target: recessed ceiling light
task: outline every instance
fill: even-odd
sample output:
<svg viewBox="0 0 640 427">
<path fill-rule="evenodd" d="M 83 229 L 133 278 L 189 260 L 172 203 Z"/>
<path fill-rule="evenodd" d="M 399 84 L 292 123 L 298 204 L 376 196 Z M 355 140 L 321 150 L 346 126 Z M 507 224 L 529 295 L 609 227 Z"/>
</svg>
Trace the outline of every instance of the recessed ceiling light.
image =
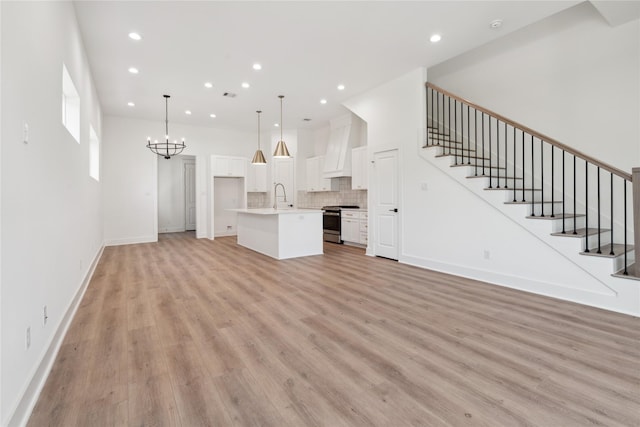
<svg viewBox="0 0 640 427">
<path fill-rule="evenodd" d="M 185 110 L 185 114 L 187 115 L 191 115 L 193 113 L 189 110 Z"/>
<path fill-rule="evenodd" d="M 209 89 L 213 87 L 213 84 L 210 82 L 206 82 L 205 81 L 204 86 Z"/>
<path fill-rule="evenodd" d="M 345 89 L 345 86 L 342 84 L 341 84 L 337 86 L 337 89 L 341 91 Z"/>
<path fill-rule="evenodd" d="M 275 123 L 274 126 L 275 127 L 279 127 L 280 126 L 279 123 Z"/>
<path fill-rule="evenodd" d="M 250 84 L 246 82 L 244 82 L 240 85 L 244 88 L 245 88 L 245 89 L 250 87 Z"/>
<path fill-rule="evenodd" d="M 129 102 L 126 104 L 130 107 L 134 107 L 135 105 L 136 104 L 132 102 Z"/>
<path fill-rule="evenodd" d="M 500 28 L 502 25 L 503 21 L 500 19 L 494 19 L 490 24 L 490 28 L 495 29 Z"/>
<path fill-rule="evenodd" d="M 322 104 L 326 104 L 327 102 L 327 100 L 325 99 L 321 99 L 320 102 Z"/>
<path fill-rule="evenodd" d="M 131 73 L 134 74 L 138 74 L 139 72 L 139 70 L 138 69 L 134 67 L 131 67 L 127 70 Z"/>
<path fill-rule="evenodd" d="M 255 70 L 261 70 L 262 68 L 261 64 L 257 63 L 254 63 L 252 67 Z"/>
<path fill-rule="evenodd" d="M 439 42 L 441 39 L 441 35 L 437 34 L 435 34 L 430 37 L 430 42 L 435 43 Z"/>
<path fill-rule="evenodd" d="M 216 114 L 213 114 L 213 113 L 209 115 L 211 118 L 216 118 Z"/>
<path fill-rule="evenodd" d="M 130 39 L 138 41 L 142 38 L 140 34 L 135 32 L 130 32 L 128 35 Z"/>
</svg>

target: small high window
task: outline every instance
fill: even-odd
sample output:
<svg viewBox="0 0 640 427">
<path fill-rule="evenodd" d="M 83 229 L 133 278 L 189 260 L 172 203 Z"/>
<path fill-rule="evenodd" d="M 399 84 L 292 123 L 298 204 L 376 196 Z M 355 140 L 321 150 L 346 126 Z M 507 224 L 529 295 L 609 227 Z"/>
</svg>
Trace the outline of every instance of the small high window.
<svg viewBox="0 0 640 427">
<path fill-rule="evenodd" d="M 80 143 L 80 98 L 75 86 L 65 65 L 63 63 L 62 76 L 62 123 L 65 127 L 78 143 Z"/>
<path fill-rule="evenodd" d="M 100 143 L 97 135 L 92 125 L 90 127 L 89 152 L 89 176 L 99 182 L 100 156 Z"/>
</svg>

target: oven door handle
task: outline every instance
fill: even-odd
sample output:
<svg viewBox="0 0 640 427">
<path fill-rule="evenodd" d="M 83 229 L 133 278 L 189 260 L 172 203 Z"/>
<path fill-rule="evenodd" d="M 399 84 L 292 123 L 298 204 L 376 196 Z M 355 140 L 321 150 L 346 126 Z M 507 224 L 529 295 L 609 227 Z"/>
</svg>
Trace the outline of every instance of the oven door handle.
<svg viewBox="0 0 640 427">
<path fill-rule="evenodd" d="M 329 216 L 340 216 L 340 213 L 328 212 L 324 212 L 324 215 Z"/>
</svg>

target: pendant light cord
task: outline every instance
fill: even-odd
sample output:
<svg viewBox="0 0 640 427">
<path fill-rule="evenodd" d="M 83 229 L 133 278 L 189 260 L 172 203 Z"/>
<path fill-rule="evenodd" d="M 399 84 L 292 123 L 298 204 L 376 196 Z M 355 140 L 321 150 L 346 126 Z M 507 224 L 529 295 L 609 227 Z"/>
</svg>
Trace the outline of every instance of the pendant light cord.
<svg viewBox="0 0 640 427">
<path fill-rule="evenodd" d="M 280 124 L 281 136 L 280 141 L 283 141 L 283 112 L 282 114 L 283 108 L 283 100 L 284 96 L 282 95 L 279 96 L 281 102 L 281 106 L 280 110 L 281 114 L 281 120 Z"/>
<path fill-rule="evenodd" d="M 257 111 L 258 115 L 258 150 L 260 150 L 261 149 L 260 144 L 260 118 L 261 110 Z"/>
</svg>

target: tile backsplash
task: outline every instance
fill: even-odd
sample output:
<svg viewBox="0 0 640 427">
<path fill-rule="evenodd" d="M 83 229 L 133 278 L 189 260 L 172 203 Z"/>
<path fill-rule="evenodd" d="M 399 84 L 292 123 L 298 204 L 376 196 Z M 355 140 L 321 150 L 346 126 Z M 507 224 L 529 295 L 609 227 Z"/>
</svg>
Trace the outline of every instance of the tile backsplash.
<svg viewBox="0 0 640 427">
<path fill-rule="evenodd" d="M 320 208 L 324 206 L 341 205 L 356 205 L 362 208 L 367 208 L 367 190 L 351 190 L 351 177 L 342 177 L 340 178 L 332 178 L 339 181 L 339 191 L 315 192 L 308 192 L 301 190 L 297 192 L 297 207 L 302 208 Z M 271 193 L 247 193 L 247 208 L 264 208 L 271 207 L 272 202 Z"/>
<path fill-rule="evenodd" d="M 351 190 L 351 177 L 342 177 L 340 178 L 332 178 L 339 181 L 339 191 L 315 192 L 298 191 L 297 198 L 297 205 L 301 208 L 319 208 L 323 206 L 342 205 L 356 205 L 362 208 L 367 208 L 367 190 Z"/>
</svg>

